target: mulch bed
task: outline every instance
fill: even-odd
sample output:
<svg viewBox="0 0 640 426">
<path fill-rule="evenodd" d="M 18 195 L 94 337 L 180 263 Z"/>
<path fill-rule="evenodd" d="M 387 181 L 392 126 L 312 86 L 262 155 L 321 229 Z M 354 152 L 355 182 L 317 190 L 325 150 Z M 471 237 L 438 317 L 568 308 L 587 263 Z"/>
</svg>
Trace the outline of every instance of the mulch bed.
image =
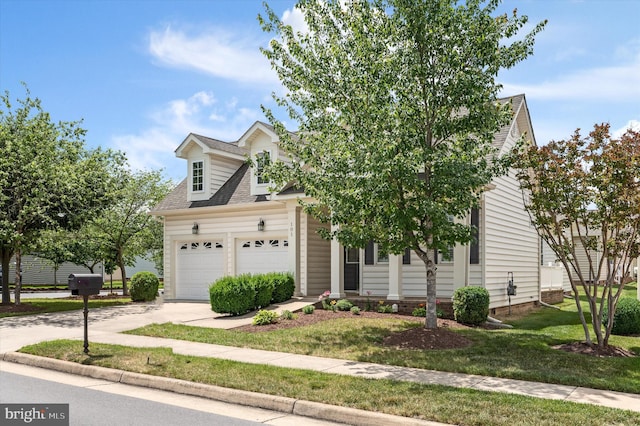
<svg viewBox="0 0 640 426">
<path fill-rule="evenodd" d="M 403 349 L 435 350 L 442 349 L 457 349 L 469 347 L 473 344 L 471 340 L 450 330 L 455 329 L 468 329 L 473 327 L 460 324 L 453 320 L 438 318 L 438 329 L 427 329 L 423 327 L 415 327 L 403 331 L 392 333 L 382 341 L 385 346 Z M 301 312 L 296 312 L 296 318 L 292 320 L 281 320 L 276 323 L 262 326 L 245 325 L 232 329 L 238 331 L 258 333 L 304 326 L 327 320 L 339 318 L 350 318 L 356 321 L 362 318 L 394 318 L 419 323 L 424 323 L 424 318 L 419 318 L 407 315 L 395 314 L 389 314 L 367 311 L 361 311 L 360 315 L 355 315 L 349 312 L 343 311 L 335 312 L 317 308 L 312 314 L 305 314 Z M 589 345 L 584 342 L 574 342 L 552 347 L 559 350 L 591 356 L 606 357 L 635 357 L 634 353 L 619 347 L 612 346 L 599 350 L 597 346 Z M 497 329 L 496 325 L 486 324 L 479 328 L 490 329 Z"/>
<path fill-rule="evenodd" d="M 417 327 L 400 332 L 393 333 L 385 338 L 383 342 L 384 345 L 401 349 L 449 349 L 469 347 L 472 343 L 470 340 L 450 330 L 454 328 L 470 328 L 451 320 L 438 319 L 438 328 L 434 330 Z M 292 320 L 281 320 L 277 323 L 261 326 L 245 325 L 232 329 L 237 331 L 250 332 L 265 332 L 304 326 L 327 320 L 339 318 L 349 318 L 356 321 L 362 318 L 392 318 L 419 323 L 424 323 L 424 319 L 406 315 L 381 313 L 368 311 L 362 311 L 358 316 L 344 310 L 335 312 L 321 309 L 316 309 L 313 314 L 296 313 L 296 318 Z"/>
<path fill-rule="evenodd" d="M 560 350 L 572 353 L 577 353 L 590 356 L 599 357 L 635 357 L 636 355 L 632 352 L 625 349 L 610 345 L 599 349 L 597 345 L 589 344 L 586 342 L 572 342 L 564 344 L 553 346 L 554 349 Z"/>
</svg>

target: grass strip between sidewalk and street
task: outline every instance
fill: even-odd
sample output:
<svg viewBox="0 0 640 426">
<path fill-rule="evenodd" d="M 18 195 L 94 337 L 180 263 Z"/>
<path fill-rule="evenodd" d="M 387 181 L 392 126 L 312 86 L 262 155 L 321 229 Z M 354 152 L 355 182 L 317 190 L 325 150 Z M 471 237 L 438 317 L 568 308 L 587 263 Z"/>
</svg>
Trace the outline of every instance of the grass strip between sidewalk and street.
<svg viewBox="0 0 640 426">
<path fill-rule="evenodd" d="M 303 370 L 175 354 L 169 348 L 138 348 L 92 343 L 89 355 L 82 353 L 82 342 L 70 340 L 57 340 L 24 347 L 21 352 L 60 359 L 88 365 L 94 365 L 165 377 L 170 377 L 196 382 L 360 409 L 461 425 L 589 425 L 625 425 L 640 424 L 640 413 L 614 409 L 592 405 L 541 399 L 515 395 L 380 379 L 368 379 Z"/>
<path fill-rule="evenodd" d="M 551 346 L 581 340 L 580 325 L 566 325 L 565 321 L 572 322 L 575 315 L 547 309 L 536 314 L 527 321 L 537 323 L 536 315 L 551 315 L 560 320 L 556 325 L 537 329 L 527 326 L 523 321 L 515 329 L 489 330 L 478 328 L 455 331 L 474 341 L 472 346 L 461 349 L 435 350 L 399 349 L 382 344 L 384 337 L 392 333 L 421 325 L 417 322 L 394 319 L 375 319 L 358 317 L 329 320 L 306 326 L 266 332 L 245 332 L 172 324 L 153 324 L 127 332 L 133 334 L 239 347 L 274 351 L 442 371 L 578 386 L 640 394 L 640 357 L 619 358 L 615 357 L 604 358 L 565 352 Z M 612 343 L 640 354 L 640 337 L 613 336 Z"/>
</svg>

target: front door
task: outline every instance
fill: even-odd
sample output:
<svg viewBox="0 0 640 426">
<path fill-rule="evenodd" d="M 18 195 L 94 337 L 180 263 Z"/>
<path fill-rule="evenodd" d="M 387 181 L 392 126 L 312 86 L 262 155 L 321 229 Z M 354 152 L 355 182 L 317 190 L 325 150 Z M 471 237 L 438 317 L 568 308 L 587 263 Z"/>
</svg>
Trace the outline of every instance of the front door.
<svg viewBox="0 0 640 426">
<path fill-rule="evenodd" d="M 359 282 L 360 250 L 357 248 L 349 248 L 345 247 L 344 260 L 344 291 L 359 291 Z"/>
</svg>

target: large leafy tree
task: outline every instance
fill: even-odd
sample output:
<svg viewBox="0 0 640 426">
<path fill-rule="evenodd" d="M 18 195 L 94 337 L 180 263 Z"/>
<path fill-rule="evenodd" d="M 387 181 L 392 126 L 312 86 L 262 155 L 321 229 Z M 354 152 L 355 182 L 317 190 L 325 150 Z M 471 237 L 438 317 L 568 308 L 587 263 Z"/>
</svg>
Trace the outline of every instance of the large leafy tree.
<svg viewBox="0 0 640 426">
<path fill-rule="evenodd" d="M 114 264 L 120 268 L 123 279 L 123 293 L 128 295 L 128 289 L 126 281 L 126 267 L 134 264 L 136 258 L 140 256 L 146 256 L 161 244 L 162 238 L 162 224 L 149 215 L 149 211 L 169 193 L 173 186 L 172 182 L 163 179 L 160 171 L 140 171 L 123 173 L 119 178 L 120 182 L 120 188 L 116 194 L 116 199 L 109 208 L 104 211 L 101 216 L 93 221 L 92 225 L 95 229 L 94 237 L 102 249 L 108 264 Z"/>
<path fill-rule="evenodd" d="M 25 100 L 18 100 L 15 110 L 8 92 L 0 96 L 0 253 L 3 273 L 2 304 L 10 303 L 8 270 L 11 258 L 15 255 L 16 263 L 16 282 L 15 303 L 20 304 L 20 281 L 19 277 L 21 254 L 26 250 L 36 247 L 42 232 L 49 229 L 76 229 L 100 213 L 112 200 L 114 182 L 110 177 L 124 164 L 124 158 L 120 153 L 100 150 L 87 150 L 84 145 L 85 130 L 81 128 L 79 122 L 53 122 L 48 113 L 43 110 L 39 98 L 32 99 L 27 88 Z"/>
<path fill-rule="evenodd" d="M 514 163 L 520 170 L 518 174 L 527 208 L 533 223 L 541 236 L 553 250 L 569 275 L 575 300 L 587 343 L 593 344 L 591 333 L 580 302 L 581 296 L 586 296 L 591 317 L 591 326 L 597 346 L 602 349 L 607 346 L 613 323 L 612 318 L 633 261 L 639 255 L 640 237 L 640 132 L 629 130 L 619 139 L 611 138 L 608 124 L 595 125 L 587 137 L 583 137 L 578 129 L 569 140 L 550 141 L 546 146 L 523 146 Z M 603 329 L 603 312 L 608 311 L 607 324 Z"/>
<path fill-rule="evenodd" d="M 43 259 L 53 267 L 54 271 L 54 287 L 58 282 L 58 271 L 61 265 L 69 260 L 71 254 L 68 248 L 68 243 L 69 239 L 67 231 L 57 230 L 44 230 L 40 235 L 36 247 L 30 250 L 30 254 L 34 254 Z"/>
<path fill-rule="evenodd" d="M 471 227 L 452 219 L 465 217 L 478 200 L 484 188 L 500 170 L 491 160 L 494 153 L 491 146 L 495 132 L 508 122 L 511 113 L 509 104 L 496 101 L 500 86 L 496 81 L 499 70 L 513 66 L 531 54 L 535 35 L 545 26 L 542 22 L 524 37 L 510 40 L 527 22 L 527 16 L 495 15 L 500 0 L 463 2 L 449 0 L 302 0 L 297 5 L 304 15 L 307 28 L 303 33 L 285 25 L 267 5 L 265 17 L 259 17 L 263 29 L 276 35 L 264 52 L 287 90 L 283 96 L 273 94 L 278 105 L 284 108 L 300 130 L 296 135 L 291 135 L 269 109 L 264 111 L 279 134 L 282 148 L 291 156 L 291 162 L 275 162 L 269 168 L 269 177 L 278 183 L 296 181 L 315 202 L 305 205 L 306 211 L 333 226 L 326 237 L 336 238 L 346 246 L 361 247 L 373 239 L 387 252 L 399 254 L 410 247 L 424 263 L 426 270 L 427 328 L 436 328 L 436 268 L 433 250 L 446 250 L 456 243 L 468 243 L 471 239 Z"/>
</svg>

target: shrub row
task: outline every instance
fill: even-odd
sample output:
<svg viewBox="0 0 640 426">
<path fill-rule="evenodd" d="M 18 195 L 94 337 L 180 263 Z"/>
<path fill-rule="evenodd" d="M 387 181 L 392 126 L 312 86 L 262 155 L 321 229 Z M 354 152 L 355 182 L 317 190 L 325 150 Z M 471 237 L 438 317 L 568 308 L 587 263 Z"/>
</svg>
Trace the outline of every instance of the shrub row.
<svg viewBox="0 0 640 426">
<path fill-rule="evenodd" d="M 227 313 L 233 315 L 241 315 L 249 311 L 266 307 L 272 303 L 281 303 L 291 298 L 295 290 L 295 283 L 292 275 L 288 273 L 280 273 L 274 272 L 263 274 L 244 274 L 233 277 L 229 276 L 223 277 L 214 282 L 209 288 L 210 301 L 212 310 L 218 313 Z"/>
</svg>

